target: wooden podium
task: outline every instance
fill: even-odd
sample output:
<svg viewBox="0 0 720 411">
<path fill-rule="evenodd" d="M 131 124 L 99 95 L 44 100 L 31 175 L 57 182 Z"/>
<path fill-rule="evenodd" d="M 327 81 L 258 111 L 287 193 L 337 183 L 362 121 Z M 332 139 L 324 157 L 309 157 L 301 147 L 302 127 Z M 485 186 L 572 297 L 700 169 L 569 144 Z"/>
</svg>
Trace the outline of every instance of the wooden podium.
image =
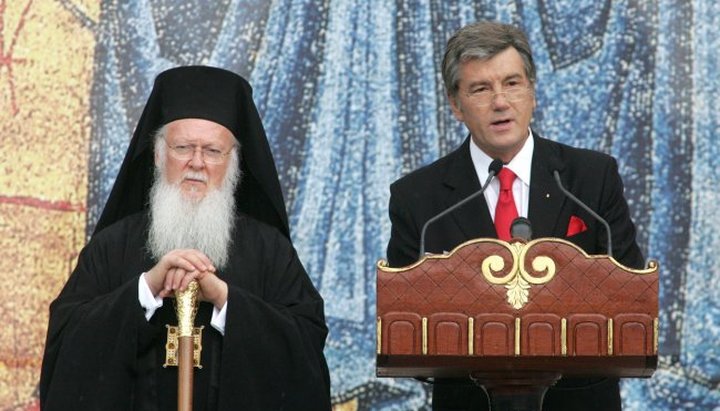
<svg viewBox="0 0 720 411">
<path fill-rule="evenodd" d="M 590 256 L 573 244 L 561 239 L 546 238 L 530 241 L 514 240 L 510 243 L 494 239 L 478 239 L 464 243 L 446 255 L 431 255 L 408 267 L 390 268 L 383 259 L 377 265 L 377 377 L 412 377 L 469 378 L 488 392 L 492 410 L 515 409 L 541 409 L 543 394 L 561 377 L 650 377 L 656 368 L 658 336 L 658 264 L 652 260 L 644 270 L 629 269 L 608 256 Z"/>
</svg>

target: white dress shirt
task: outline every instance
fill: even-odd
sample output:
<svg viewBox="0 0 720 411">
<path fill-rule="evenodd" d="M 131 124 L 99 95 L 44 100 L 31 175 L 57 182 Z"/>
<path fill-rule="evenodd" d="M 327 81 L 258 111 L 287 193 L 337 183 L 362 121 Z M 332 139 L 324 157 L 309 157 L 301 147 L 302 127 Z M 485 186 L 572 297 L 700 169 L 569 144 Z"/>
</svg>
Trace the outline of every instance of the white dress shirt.
<svg viewBox="0 0 720 411">
<path fill-rule="evenodd" d="M 513 183 L 513 195 L 519 216 L 527 218 L 528 212 L 532 157 L 534 148 L 533 132 L 529 130 L 529 136 L 522 148 L 510 162 L 504 166 L 509 168 L 517 177 Z M 488 169 L 493 159 L 484 152 L 476 145 L 471 138 L 470 149 L 470 153 L 480 184 L 484 183 L 488 176 Z M 484 193 L 485 198 L 493 221 L 495 217 L 495 209 L 499 197 L 500 185 L 498 178 L 494 178 Z"/>
</svg>

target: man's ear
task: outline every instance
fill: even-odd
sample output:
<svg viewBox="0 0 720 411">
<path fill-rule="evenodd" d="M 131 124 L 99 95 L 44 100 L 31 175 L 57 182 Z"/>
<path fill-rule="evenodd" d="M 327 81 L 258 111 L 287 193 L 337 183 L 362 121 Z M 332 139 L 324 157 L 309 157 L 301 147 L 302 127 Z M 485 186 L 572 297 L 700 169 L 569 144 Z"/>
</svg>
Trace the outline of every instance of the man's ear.
<svg viewBox="0 0 720 411">
<path fill-rule="evenodd" d="M 448 93 L 447 96 L 453 114 L 457 120 L 462 122 L 464 121 L 464 117 L 460 104 L 459 99 L 457 95 L 454 96 Z"/>
</svg>

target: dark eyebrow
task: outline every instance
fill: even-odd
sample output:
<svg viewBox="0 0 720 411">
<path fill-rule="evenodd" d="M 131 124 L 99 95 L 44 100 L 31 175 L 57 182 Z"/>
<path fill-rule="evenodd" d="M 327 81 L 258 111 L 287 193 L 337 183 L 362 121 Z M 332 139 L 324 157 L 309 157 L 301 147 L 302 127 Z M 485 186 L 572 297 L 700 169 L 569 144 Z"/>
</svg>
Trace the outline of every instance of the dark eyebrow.
<svg viewBox="0 0 720 411">
<path fill-rule="evenodd" d="M 512 73 L 502 78 L 501 82 L 504 83 L 511 80 L 522 80 L 526 77 L 521 73 Z M 467 88 L 472 88 L 480 86 L 490 86 L 493 82 L 486 80 L 481 80 L 470 83 Z"/>
<path fill-rule="evenodd" d="M 511 80 L 520 80 L 524 79 L 524 76 L 521 74 L 517 73 L 508 76 L 503 79 L 503 83 L 504 82 Z"/>
<path fill-rule="evenodd" d="M 491 84 L 491 82 L 484 80 L 480 80 L 482 81 L 477 81 L 473 82 L 468 85 L 468 88 L 473 88 L 479 86 L 487 86 Z"/>
</svg>

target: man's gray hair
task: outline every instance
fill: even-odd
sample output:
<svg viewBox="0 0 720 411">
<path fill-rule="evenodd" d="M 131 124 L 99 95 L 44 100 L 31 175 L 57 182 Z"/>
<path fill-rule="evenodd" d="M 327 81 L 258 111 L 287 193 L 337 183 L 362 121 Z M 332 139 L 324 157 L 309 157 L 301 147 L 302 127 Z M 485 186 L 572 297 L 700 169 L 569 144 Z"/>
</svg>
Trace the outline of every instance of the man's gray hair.
<svg viewBox="0 0 720 411">
<path fill-rule="evenodd" d="M 456 96 L 459 88 L 459 64 L 474 59 L 485 60 L 489 59 L 511 47 L 517 50 L 523 61 L 527 78 L 533 86 L 536 81 L 536 72 L 528 39 L 523 31 L 514 26 L 496 22 L 484 21 L 467 25 L 458 30 L 448 41 L 442 65 L 442 74 L 447 93 L 452 97 Z"/>
</svg>

